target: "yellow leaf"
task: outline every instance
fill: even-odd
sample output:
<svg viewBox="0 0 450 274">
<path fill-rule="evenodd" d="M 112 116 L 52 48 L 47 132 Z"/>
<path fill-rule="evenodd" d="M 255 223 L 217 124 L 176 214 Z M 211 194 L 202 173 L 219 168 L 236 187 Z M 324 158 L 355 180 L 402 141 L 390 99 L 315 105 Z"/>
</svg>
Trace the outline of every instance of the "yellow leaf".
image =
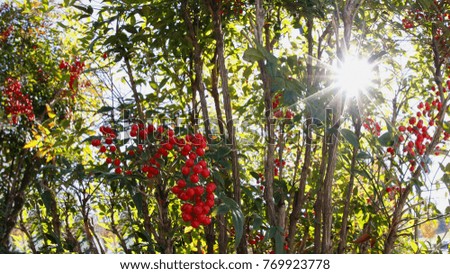
<svg viewBox="0 0 450 274">
<path fill-rule="evenodd" d="M 53 111 L 49 104 L 46 104 L 46 107 L 47 113 L 50 119 L 53 119 L 56 115 Z"/>
<path fill-rule="evenodd" d="M 47 151 L 45 150 L 41 150 L 37 151 L 36 155 L 37 157 L 42 158 L 46 155 Z"/>
<path fill-rule="evenodd" d="M 47 157 L 46 161 L 47 163 L 51 161 L 53 158 L 54 157 L 50 154 L 48 154 Z"/>
<path fill-rule="evenodd" d="M 38 140 L 32 140 L 26 144 L 24 144 L 26 145 L 22 148 L 27 149 L 31 148 L 36 147 L 39 142 Z"/>
<path fill-rule="evenodd" d="M 193 231 L 193 227 L 191 226 L 186 226 L 184 230 L 184 234 L 186 234 L 192 231 Z"/>
<path fill-rule="evenodd" d="M 48 126 L 51 130 L 56 124 L 55 122 L 52 122 L 48 124 Z"/>
<path fill-rule="evenodd" d="M 40 124 L 38 124 L 38 130 L 39 128 L 40 132 L 44 132 L 46 135 L 50 134 L 50 131 L 46 128 Z"/>
</svg>

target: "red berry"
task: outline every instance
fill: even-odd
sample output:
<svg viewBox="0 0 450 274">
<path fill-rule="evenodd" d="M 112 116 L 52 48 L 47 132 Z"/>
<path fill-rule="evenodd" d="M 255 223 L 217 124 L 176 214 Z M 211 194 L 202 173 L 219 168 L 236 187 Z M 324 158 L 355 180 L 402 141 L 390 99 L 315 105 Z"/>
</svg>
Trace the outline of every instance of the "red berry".
<svg viewBox="0 0 450 274">
<path fill-rule="evenodd" d="M 111 164 L 112 163 L 112 159 L 108 157 L 107 159 L 106 157 L 106 162 L 107 164 Z"/>
<path fill-rule="evenodd" d="M 207 225 L 211 224 L 211 218 L 206 216 L 205 217 L 204 219 L 203 217 L 202 223 L 203 225 Z"/>
<path fill-rule="evenodd" d="M 207 164 L 205 160 L 202 160 L 197 163 L 199 164 L 204 168 L 208 167 L 207 166 Z"/>
<path fill-rule="evenodd" d="M 200 195 L 202 195 L 204 192 L 204 188 L 202 186 L 198 186 L 193 190 L 195 190 L 195 194 Z"/>
<path fill-rule="evenodd" d="M 188 175 L 190 172 L 190 168 L 186 166 L 183 166 L 182 169 L 182 174 L 184 175 Z"/>
<path fill-rule="evenodd" d="M 178 187 L 182 188 L 186 187 L 186 181 L 182 179 L 179 179 L 177 182 Z"/>
<path fill-rule="evenodd" d="M 128 153 L 129 156 L 134 156 L 135 155 L 135 151 L 134 150 L 130 150 Z"/>
<path fill-rule="evenodd" d="M 194 174 L 193 173 L 190 177 L 190 181 L 195 184 L 196 183 L 198 183 L 199 179 L 198 175 Z"/>
<path fill-rule="evenodd" d="M 185 194 L 187 193 L 182 192 L 184 193 L 180 193 L 179 196 L 179 198 L 183 201 L 187 201 L 189 199 L 187 195 Z"/>
<path fill-rule="evenodd" d="M 91 142 L 91 145 L 94 146 L 100 146 L 101 144 L 101 140 L 97 139 L 93 139 Z"/>
<path fill-rule="evenodd" d="M 411 117 L 409 120 L 409 124 L 414 125 L 416 122 L 416 118 L 415 117 Z"/>
<path fill-rule="evenodd" d="M 211 208 L 209 206 L 205 205 L 203 207 L 203 212 L 204 214 L 208 214 Z"/>
<path fill-rule="evenodd" d="M 110 151 L 114 153 L 117 149 L 113 144 L 111 147 L 110 145 Z"/>
<path fill-rule="evenodd" d="M 191 151 L 192 147 L 188 144 L 186 144 L 183 148 L 184 151 L 189 151 L 187 152 Z"/>
<path fill-rule="evenodd" d="M 192 152 L 190 153 L 189 154 L 189 159 L 195 160 L 197 157 L 198 156 L 194 153 Z"/>
<path fill-rule="evenodd" d="M 212 200 L 207 200 L 205 204 L 206 205 L 210 207 L 213 207 L 215 203 L 213 198 Z"/>
<path fill-rule="evenodd" d="M 199 156 L 203 156 L 205 153 L 204 149 L 202 148 L 197 148 L 196 150 L 196 154 Z"/>
<path fill-rule="evenodd" d="M 115 167 L 116 166 L 120 166 L 120 159 L 115 159 L 114 162 Z"/>
<path fill-rule="evenodd" d="M 112 144 L 113 141 L 112 138 L 108 137 L 107 139 L 106 137 L 105 143 L 109 145 Z"/>
<path fill-rule="evenodd" d="M 121 174 L 122 173 L 122 169 L 119 167 L 118 166 L 115 170 L 116 175 L 117 174 Z"/>
<path fill-rule="evenodd" d="M 101 146 L 99 150 L 99 152 L 103 153 L 107 151 L 105 150 L 107 150 L 105 146 Z"/>
<path fill-rule="evenodd" d="M 202 169 L 201 174 L 204 178 L 208 178 L 210 176 L 210 172 L 207 168 L 203 168 L 205 169 Z"/>
<path fill-rule="evenodd" d="M 183 212 L 182 217 L 183 221 L 188 222 L 192 220 L 192 216 L 190 214 L 184 213 Z"/>
<path fill-rule="evenodd" d="M 186 165 L 187 167 L 191 167 L 194 166 L 194 160 L 190 159 L 187 159 L 186 161 Z"/>
<path fill-rule="evenodd" d="M 191 198 L 195 195 L 195 190 L 192 188 L 188 188 L 190 189 L 186 190 L 186 194 L 189 200 Z"/>
<path fill-rule="evenodd" d="M 198 216 L 202 214 L 203 212 L 203 207 L 197 205 L 195 206 L 194 207 L 192 211 L 194 214 Z"/>
<path fill-rule="evenodd" d="M 191 222 L 191 226 L 194 228 L 198 228 L 200 226 L 200 222 L 197 220 L 192 220 Z"/>
<path fill-rule="evenodd" d="M 142 152 L 143 150 L 143 145 L 141 144 L 140 143 L 137 147 L 139 152 Z"/>
<path fill-rule="evenodd" d="M 197 174 L 201 172 L 203 168 L 202 167 L 202 166 L 198 164 L 194 166 L 193 169 L 194 173 L 195 173 Z"/>
<path fill-rule="evenodd" d="M 127 175 L 132 175 L 132 171 L 130 170 L 128 170 L 124 173 Z"/>
<path fill-rule="evenodd" d="M 177 186 L 173 186 L 175 187 L 172 187 L 171 192 L 172 190 L 172 193 L 176 194 L 180 194 L 181 193 L 181 189 Z"/>
<path fill-rule="evenodd" d="M 191 213 L 193 208 L 194 207 L 190 204 L 184 204 L 181 208 L 181 210 L 185 213 Z"/>
<path fill-rule="evenodd" d="M 173 149 L 173 145 L 170 143 L 165 143 L 164 146 L 165 149 L 168 150 L 172 150 Z"/>
<path fill-rule="evenodd" d="M 206 187 L 206 191 L 209 193 L 210 193 L 214 192 L 216 188 L 216 184 L 212 182 L 210 183 L 208 183 Z"/>
</svg>

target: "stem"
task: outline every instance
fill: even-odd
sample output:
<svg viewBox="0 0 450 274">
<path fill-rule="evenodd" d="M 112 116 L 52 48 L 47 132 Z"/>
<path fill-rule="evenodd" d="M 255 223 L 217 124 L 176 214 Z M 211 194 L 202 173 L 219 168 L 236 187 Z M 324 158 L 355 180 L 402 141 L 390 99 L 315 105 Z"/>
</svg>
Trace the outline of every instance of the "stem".
<svg viewBox="0 0 450 274">
<path fill-rule="evenodd" d="M 338 248 L 338 253 L 344 253 L 346 248 L 348 230 L 347 229 L 348 222 L 348 218 L 350 214 L 350 204 L 353 191 L 354 184 L 355 178 L 355 172 L 354 172 L 357 163 L 356 158 L 359 151 L 359 147 L 354 146 L 352 152 L 352 156 L 350 170 L 350 177 L 345 196 L 344 205 L 344 210 L 343 214 L 340 235 L 340 240 Z M 358 114 L 358 117 L 354 117 L 354 122 L 355 134 L 359 141 L 361 129 L 361 120 Z"/>
</svg>

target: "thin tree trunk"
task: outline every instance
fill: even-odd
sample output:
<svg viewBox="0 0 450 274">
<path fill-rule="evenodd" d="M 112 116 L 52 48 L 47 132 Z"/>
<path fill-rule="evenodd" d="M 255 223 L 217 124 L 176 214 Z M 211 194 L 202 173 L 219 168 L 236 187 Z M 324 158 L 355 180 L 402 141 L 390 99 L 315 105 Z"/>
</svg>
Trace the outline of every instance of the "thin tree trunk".
<svg viewBox="0 0 450 274">
<path fill-rule="evenodd" d="M 14 176 L 23 174 L 21 179 L 18 178 L 14 179 L 13 185 L 11 191 L 5 195 L 6 203 L 4 206 L 4 211 L 0 216 L 0 253 L 10 253 L 10 234 L 13 229 L 16 225 L 18 217 L 22 209 L 25 202 L 25 193 L 30 184 L 32 179 L 34 175 L 33 171 L 37 168 L 29 162 L 33 160 L 21 158 L 19 163 L 17 166 L 17 174 L 14 174 Z M 24 168 L 23 173 L 19 172 Z M 25 167 L 22 167 L 22 164 L 25 164 Z"/>
<path fill-rule="evenodd" d="M 344 205 L 344 209 L 342 219 L 340 234 L 340 240 L 337 252 L 340 253 L 344 253 L 346 248 L 348 231 L 347 227 L 348 225 L 348 217 L 350 214 L 350 207 L 351 199 L 353 191 L 355 177 L 355 173 L 354 171 L 356 167 L 356 162 L 357 164 L 356 158 L 359 151 L 359 147 L 354 146 L 352 152 L 352 156 L 350 168 L 350 177 L 348 186 L 345 194 Z M 355 130 L 355 134 L 359 140 L 360 137 L 361 123 L 360 117 L 357 117 L 354 123 Z"/>
<path fill-rule="evenodd" d="M 137 90 L 137 87 L 131 64 L 129 57 L 127 54 L 124 58 L 125 63 L 126 67 L 126 72 L 128 76 L 133 95 L 136 105 L 138 112 L 139 118 L 141 121 L 139 122 L 145 123 L 145 117 L 144 113 L 142 109 L 142 105 L 140 99 L 139 94 Z"/>
<path fill-rule="evenodd" d="M 233 197 L 237 204 L 241 207 L 241 190 L 240 179 L 237 144 L 231 104 L 231 96 L 229 91 L 228 74 L 225 62 L 224 43 L 224 35 L 222 29 L 222 16 L 220 12 L 222 3 L 211 0 L 206 0 L 206 3 L 210 9 L 213 18 L 214 34 L 216 42 L 217 60 L 221 82 L 222 95 L 226 121 L 226 125 L 228 136 L 228 141 L 231 146 L 232 182 L 233 180 Z M 237 249 L 237 253 L 248 253 L 245 234 L 243 235 Z"/>
<path fill-rule="evenodd" d="M 305 148 L 305 152 L 302 170 L 301 171 L 299 187 L 297 191 L 295 192 L 293 208 L 290 216 L 288 232 L 288 241 L 289 251 L 292 252 L 294 245 L 295 235 L 297 231 L 297 223 L 300 217 L 301 212 L 304 202 L 306 182 L 308 177 L 311 163 L 312 143 L 312 139 L 309 132 L 312 122 L 311 116 L 308 112 L 306 115 L 306 122 L 305 137 L 306 141 Z M 309 18 L 307 22 L 307 30 L 308 52 L 307 75 L 307 79 L 308 93 L 309 93 L 313 82 L 312 59 L 311 57 L 313 52 L 313 40 L 312 36 L 313 26 L 313 19 Z"/>
</svg>

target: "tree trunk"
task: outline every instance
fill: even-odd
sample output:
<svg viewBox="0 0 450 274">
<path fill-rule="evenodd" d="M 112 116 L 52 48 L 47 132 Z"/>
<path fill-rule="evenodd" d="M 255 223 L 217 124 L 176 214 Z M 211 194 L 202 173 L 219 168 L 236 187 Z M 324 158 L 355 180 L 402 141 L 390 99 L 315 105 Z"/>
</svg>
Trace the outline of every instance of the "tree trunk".
<svg viewBox="0 0 450 274">
<path fill-rule="evenodd" d="M 224 35 L 222 29 L 222 22 L 221 7 L 222 3 L 211 0 L 206 0 L 206 3 L 210 9 L 213 18 L 214 34 L 216 42 L 217 59 L 221 83 L 222 95 L 226 121 L 226 125 L 228 136 L 228 142 L 231 146 L 232 182 L 233 180 L 233 197 L 237 204 L 241 207 L 241 189 L 238 157 L 238 153 L 235 130 L 232 112 L 231 101 L 231 95 L 229 91 L 228 74 L 225 62 L 224 43 Z M 243 235 L 237 249 L 237 253 L 248 253 L 245 234 Z"/>
</svg>

